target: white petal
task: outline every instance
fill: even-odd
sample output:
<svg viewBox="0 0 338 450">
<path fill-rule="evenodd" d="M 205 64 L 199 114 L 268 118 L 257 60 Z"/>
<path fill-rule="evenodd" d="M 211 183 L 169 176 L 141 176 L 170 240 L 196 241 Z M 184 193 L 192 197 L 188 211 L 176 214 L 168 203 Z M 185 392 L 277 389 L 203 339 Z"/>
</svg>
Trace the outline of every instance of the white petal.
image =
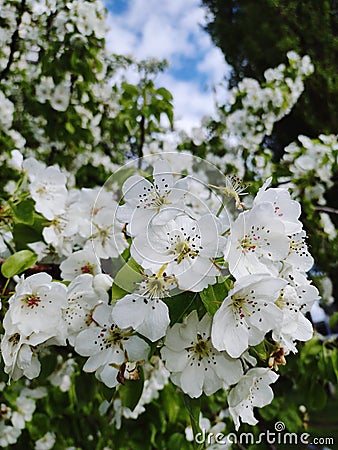
<svg viewBox="0 0 338 450">
<path fill-rule="evenodd" d="M 165 360 L 166 364 L 165 365 L 167 369 L 171 372 L 181 372 L 184 370 L 188 363 L 190 357 L 189 356 L 188 352 L 184 350 L 180 352 L 176 352 L 172 350 L 169 347 L 165 346 L 161 348 L 161 356 L 163 360 Z"/>
<path fill-rule="evenodd" d="M 149 351 L 149 347 L 147 343 L 142 339 L 137 336 L 131 336 L 128 340 L 124 340 L 123 345 L 127 352 L 129 360 L 133 361 L 142 360 L 146 360 L 148 356 Z"/>
<path fill-rule="evenodd" d="M 157 190 L 163 192 L 167 191 L 171 189 L 173 185 L 173 175 L 172 170 L 170 166 L 167 162 L 162 160 L 159 160 L 154 163 L 154 167 L 153 174 L 154 184 Z"/>
<path fill-rule="evenodd" d="M 118 383 L 117 378 L 118 371 L 116 368 L 109 365 L 107 365 L 99 369 L 96 373 L 96 377 L 101 381 L 107 386 L 110 388 L 116 387 Z"/>
<path fill-rule="evenodd" d="M 203 386 L 204 382 L 204 367 L 198 367 L 196 363 L 190 363 L 184 370 L 181 375 L 180 380 L 180 386 L 184 392 L 188 394 L 190 397 L 194 398 L 199 397 L 202 393 Z"/>
<path fill-rule="evenodd" d="M 211 337 L 214 346 L 218 351 L 226 350 L 229 355 L 234 358 L 238 358 L 248 347 L 249 333 L 245 321 L 240 322 L 236 320 L 230 305 L 225 300 L 214 316 L 213 321 Z"/>
<path fill-rule="evenodd" d="M 151 308 L 152 309 L 148 308 L 148 313 L 145 318 L 142 324 L 138 327 L 137 331 L 141 334 L 149 339 L 153 342 L 159 339 L 164 336 L 168 327 L 170 322 L 169 311 L 167 305 L 163 301 L 159 300 L 152 300 L 150 303 Z"/>
<path fill-rule="evenodd" d="M 144 301 L 144 298 L 136 294 L 132 294 L 126 296 L 119 300 L 117 302 L 114 306 L 112 312 L 112 318 L 115 323 L 121 328 L 127 328 L 130 326 L 136 330 L 142 323 L 144 319 L 147 314 L 148 309 L 147 305 Z M 146 300 L 147 302 L 150 300 Z"/>
</svg>

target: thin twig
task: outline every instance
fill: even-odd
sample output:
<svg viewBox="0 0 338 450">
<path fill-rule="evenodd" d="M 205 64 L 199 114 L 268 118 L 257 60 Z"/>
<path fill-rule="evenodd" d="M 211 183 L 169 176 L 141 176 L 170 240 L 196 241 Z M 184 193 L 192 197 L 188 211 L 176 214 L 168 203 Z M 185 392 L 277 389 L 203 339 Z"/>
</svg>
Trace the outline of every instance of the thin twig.
<svg viewBox="0 0 338 450">
<path fill-rule="evenodd" d="M 338 210 L 330 207 L 321 206 L 317 206 L 316 205 L 315 210 L 320 211 L 321 211 L 333 214 L 338 214 Z"/>
</svg>

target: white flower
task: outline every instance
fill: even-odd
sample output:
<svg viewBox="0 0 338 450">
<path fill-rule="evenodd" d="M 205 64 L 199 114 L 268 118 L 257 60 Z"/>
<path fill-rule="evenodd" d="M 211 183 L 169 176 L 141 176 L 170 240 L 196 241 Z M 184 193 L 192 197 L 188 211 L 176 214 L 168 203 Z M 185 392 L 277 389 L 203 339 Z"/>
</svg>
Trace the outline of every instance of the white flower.
<svg viewBox="0 0 338 450">
<path fill-rule="evenodd" d="M 96 215 L 92 217 L 92 233 L 89 239 L 85 245 L 84 249 L 93 252 L 98 258 L 102 258 L 104 259 L 113 257 L 114 258 L 118 257 L 128 245 L 122 231 L 122 225 L 116 219 L 116 215 L 115 213 L 117 204 L 114 201 L 109 209 L 105 208 L 99 211 Z"/>
<path fill-rule="evenodd" d="M 75 341 L 75 349 L 81 356 L 90 356 L 82 369 L 87 372 L 96 372 L 96 377 L 103 382 L 109 387 L 115 387 L 118 383 L 117 377 L 120 366 L 124 363 L 127 355 L 128 361 L 140 361 L 147 358 L 148 350 L 148 346 L 143 340 L 138 337 L 133 335 L 131 328 L 127 329 L 121 329 L 116 326 L 111 317 L 112 307 L 104 304 L 97 306 L 92 316 L 93 320 L 93 324 L 88 328 L 79 333 Z"/>
<path fill-rule="evenodd" d="M 42 76 L 40 80 L 40 83 L 36 85 L 36 98 L 40 103 L 44 103 L 47 101 L 46 100 L 50 99 L 52 91 L 54 90 L 55 85 L 52 77 L 48 77 Z"/>
<path fill-rule="evenodd" d="M 9 314 L 7 313 L 4 319 L 5 334 L 2 338 L 1 343 L 1 354 L 5 365 L 4 370 L 14 381 L 18 380 L 22 376 L 32 379 L 38 376 L 40 372 L 40 364 L 35 350 L 38 345 L 52 337 L 52 334 L 40 333 L 33 333 L 27 336 L 23 336 L 10 322 Z"/>
<path fill-rule="evenodd" d="M 37 211 L 43 214 L 47 219 L 52 220 L 55 216 L 64 212 L 67 198 L 66 180 L 66 176 L 60 172 L 60 170 L 54 167 L 49 167 L 40 171 L 39 172 L 31 183 L 29 187 L 31 195 L 36 204 L 35 206 Z"/>
<path fill-rule="evenodd" d="M 171 219 L 175 218 L 182 210 L 183 203 L 185 192 L 185 179 L 174 182 L 173 174 L 170 167 L 166 162 L 160 160 L 154 163 L 154 168 L 153 175 L 154 183 L 138 175 L 132 176 L 126 180 L 123 186 L 123 199 L 125 204 L 120 206 L 117 213 L 120 221 L 128 223 L 127 230 L 131 236 L 136 236 L 141 233 L 143 234 L 145 229 L 151 221 L 155 224 L 162 225 Z"/>
<path fill-rule="evenodd" d="M 334 224 L 331 219 L 329 215 L 327 213 L 321 212 L 320 215 L 320 222 L 323 228 L 324 232 L 328 235 L 328 239 L 331 240 L 335 239 L 337 235 L 337 231 Z"/>
<path fill-rule="evenodd" d="M 290 245 L 288 254 L 283 262 L 288 264 L 292 266 L 294 271 L 307 272 L 313 267 L 314 261 L 308 250 L 307 245 L 305 241 L 306 234 L 303 230 L 291 236 L 289 244 Z"/>
<path fill-rule="evenodd" d="M 99 212 L 105 209 L 109 211 L 113 206 L 114 210 L 114 214 L 116 214 L 116 209 L 117 205 L 114 199 L 114 192 L 109 192 L 102 188 L 95 188 L 93 189 L 83 188 L 78 192 L 77 207 L 77 214 L 80 219 L 79 222 L 78 227 L 80 235 L 86 239 L 90 237 L 91 233 L 91 222 Z"/>
<path fill-rule="evenodd" d="M 55 433 L 51 432 L 47 432 L 44 436 L 35 442 L 35 450 L 49 450 L 53 448 L 56 441 L 56 437 Z"/>
<path fill-rule="evenodd" d="M 71 254 L 71 255 L 60 264 L 61 276 L 63 280 L 72 280 L 76 277 L 81 274 L 88 274 L 95 275 L 101 273 L 100 261 L 98 259 L 96 255 L 89 250 L 81 250 Z"/>
<path fill-rule="evenodd" d="M 221 197 L 216 195 L 210 188 L 208 184 L 208 179 L 202 171 L 192 177 L 187 177 L 187 191 L 185 197 L 185 201 L 186 205 L 185 212 L 193 218 L 197 219 L 198 218 L 205 214 L 209 214 L 211 212 L 216 214 L 223 206 Z M 207 179 L 203 182 L 203 178 Z"/>
<path fill-rule="evenodd" d="M 16 149 L 11 151 L 11 158 L 8 162 L 8 165 L 13 168 L 20 171 L 22 170 L 23 156 L 21 152 L 18 150 Z"/>
<path fill-rule="evenodd" d="M 77 367 L 75 360 L 71 358 L 64 360 L 61 355 L 57 355 L 57 364 L 56 368 L 48 378 L 53 386 L 58 386 L 62 392 L 68 392 L 72 385 L 72 380 L 71 378 L 75 371 Z"/>
<path fill-rule="evenodd" d="M 21 429 L 25 428 L 25 422 L 28 422 L 32 420 L 33 413 L 35 409 L 35 401 L 27 396 L 20 394 L 16 401 L 17 411 L 14 411 L 11 418 L 12 424 L 17 428 Z"/>
<path fill-rule="evenodd" d="M 5 425 L 1 420 L 0 425 L 0 446 L 5 448 L 6 446 L 8 449 L 8 445 L 16 443 L 18 438 L 19 437 L 21 433 L 21 429 L 16 428 L 9 425 Z"/>
<path fill-rule="evenodd" d="M 236 358 L 240 356 L 250 345 L 258 345 L 263 339 L 265 334 L 277 326 L 282 319 L 282 311 L 274 304 L 279 296 L 281 289 L 287 284 L 285 280 L 267 275 L 268 274 L 245 276 L 236 282 L 233 289 L 229 291 L 228 295 L 224 300 L 220 307 L 214 315 L 212 329 L 212 342 L 216 349 L 220 350 L 226 350 L 231 357 Z"/>
<path fill-rule="evenodd" d="M 144 364 L 143 369 L 145 379 L 141 396 L 137 405 L 132 411 L 127 407 L 122 405 L 121 399 L 117 399 L 113 401 L 114 416 L 110 424 L 114 424 L 117 429 L 121 429 L 121 421 L 122 417 L 135 419 L 145 411 L 145 405 L 150 403 L 159 397 L 159 393 L 169 381 L 169 376 L 170 374 L 164 366 L 162 361 L 158 356 L 153 356 L 150 362 Z M 106 414 L 105 413 L 109 404 L 107 401 L 108 404 L 102 404 L 102 414 Z M 117 389 L 122 388 L 119 385 Z"/>
<path fill-rule="evenodd" d="M 100 294 L 101 295 L 106 295 L 101 293 L 106 292 L 112 287 L 113 283 L 113 279 L 110 275 L 106 274 L 98 273 L 98 274 L 94 276 L 93 282 L 93 286 L 96 292 Z"/>
<path fill-rule="evenodd" d="M 227 246 L 225 252 L 225 259 L 228 261 L 231 274 L 238 278 L 246 275 L 258 273 L 266 273 L 277 274 L 272 265 L 273 261 L 280 261 L 288 255 L 289 247 L 289 240 L 286 235 L 284 226 L 281 220 L 276 217 L 273 204 L 267 202 L 263 202 L 254 206 L 252 210 L 240 213 L 236 221 L 232 224 Z"/>
<path fill-rule="evenodd" d="M 77 196 L 75 191 L 69 191 L 66 196 L 64 207 L 64 212 L 55 216 L 49 226 L 43 229 L 43 235 L 45 242 L 52 245 L 60 255 L 69 255 L 72 253 L 73 247 L 84 245 L 84 240 L 78 231 L 82 218 L 79 214 L 77 204 Z"/>
<path fill-rule="evenodd" d="M 211 260 L 222 253 L 226 240 L 221 236 L 221 224 L 217 217 L 210 214 L 202 217 L 198 220 L 194 220 L 186 215 L 180 215 L 163 226 L 149 226 L 147 232 L 136 236 L 133 241 L 131 248 L 131 255 L 143 268 L 151 270 L 156 273 L 163 265 L 167 264 L 166 271 L 176 277 L 179 288 L 183 290 L 200 291 L 216 281 L 215 277 L 221 274 Z"/>
<path fill-rule="evenodd" d="M 99 293 L 94 289 L 93 282 L 94 279 L 92 275 L 88 274 L 82 274 L 75 278 L 68 287 L 67 301 L 68 303 L 67 307 L 63 309 L 63 317 L 68 326 L 68 339 L 72 346 L 74 343 L 75 336 L 82 330 L 88 327 L 92 322 L 92 313 L 95 307 L 100 303 L 108 303 L 108 294 L 104 289 Z"/>
<path fill-rule="evenodd" d="M 0 125 L 4 130 L 8 130 L 11 128 L 13 119 L 14 108 L 14 104 L 8 99 L 7 99 L 2 91 L 0 91 L 0 101 L 2 106 L 1 110 L 0 119 Z"/>
<path fill-rule="evenodd" d="M 273 339 L 279 343 L 284 349 L 287 354 L 290 351 L 297 352 L 297 350 L 294 342 L 297 340 L 306 341 L 312 338 L 313 334 L 313 328 L 311 322 L 303 314 L 310 309 L 315 300 L 319 298 L 317 289 L 311 285 L 305 285 L 294 287 L 287 285 L 281 291 L 280 296 L 275 304 L 283 311 L 283 319 L 273 330 Z"/>
<path fill-rule="evenodd" d="M 217 351 L 213 346 L 210 339 L 211 319 L 207 313 L 199 322 L 197 311 L 193 310 L 185 320 L 184 323 L 177 323 L 167 331 L 165 342 L 165 346 L 161 349 L 161 355 L 165 362 L 166 367 L 171 373 L 171 379 L 173 383 L 177 385 L 186 393 L 191 397 L 199 397 L 204 391 L 207 395 L 211 395 L 221 388 L 225 389 L 239 380 L 242 375 L 242 366 L 240 361 L 232 359 L 224 352 Z"/>
<path fill-rule="evenodd" d="M 302 224 L 299 220 L 301 212 L 301 208 L 299 203 L 291 199 L 290 194 L 287 189 L 279 188 L 271 188 L 267 189 L 271 182 L 271 178 L 269 178 L 259 190 L 254 200 L 254 205 L 264 202 L 270 202 L 274 208 L 274 214 L 283 222 L 285 229 L 285 234 L 289 235 L 300 232 L 302 228 Z"/>
<path fill-rule="evenodd" d="M 66 111 L 69 105 L 70 97 L 70 85 L 68 85 L 68 83 L 63 82 L 55 87 L 53 92 L 52 95 L 49 100 L 51 106 L 54 110 L 63 112 Z"/>
<path fill-rule="evenodd" d="M 253 413 L 253 407 L 263 407 L 272 402 L 273 396 L 273 391 L 269 385 L 277 380 L 279 376 L 274 372 L 267 368 L 253 368 L 248 371 L 240 380 L 236 386 L 231 390 L 228 397 L 229 411 L 235 423 L 236 430 L 238 430 L 241 421 L 252 425 L 258 424 L 258 422 Z"/>
<path fill-rule="evenodd" d="M 241 179 L 235 176 L 226 176 L 225 179 L 225 187 L 220 187 L 211 185 L 211 187 L 213 187 L 221 191 L 226 196 L 234 199 L 236 208 L 241 209 L 243 209 L 244 204 L 242 203 L 240 199 L 240 195 L 244 195 L 246 194 L 245 190 L 247 186 L 243 184 Z"/>
<path fill-rule="evenodd" d="M 126 296 L 118 301 L 115 306 L 112 315 L 114 320 L 119 327 L 124 328 L 131 326 L 138 332 L 152 341 L 156 341 L 165 335 L 166 330 L 170 322 L 169 314 L 167 305 L 161 300 L 157 298 L 147 298 L 135 293 Z"/>
<path fill-rule="evenodd" d="M 166 267 L 165 265 L 157 274 L 151 275 L 142 274 L 144 278 L 140 284 L 137 291 L 118 300 L 113 309 L 112 315 L 113 319 L 120 328 L 126 328 L 130 326 L 138 332 L 149 339 L 154 342 L 164 336 L 170 321 L 168 306 L 161 300 L 166 296 L 170 295 L 169 290 L 175 283 L 175 278 L 168 276 L 164 271 Z"/>
<path fill-rule="evenodd" d="M 44 258 L 53 257 L 53 252 L 50 247 L 43 242 L 39 241 L 35 242 L 26 244 L 31 249 L 32 249 L 34 253 L 38 256 L 38 261 L 42 261 Z"/>
<path fill-rule="evenodd" d="M 9 300 L 9 314 L 13 325 L 17 326 L 20 333 L 27 336 L 33 333 L 52 333 L 55 335 L 62 335 L 65 326 L 62 317 L 62 309 L 67 307 L 67 297 L 66 299 L 67 288 L 63 284 L 56 282 L 52 282 L 52 278 L 49 274 L 41 272 L 28 277 L 25 280 L 22 276 L 16 287 L 16 292 Z"/>
</svg>

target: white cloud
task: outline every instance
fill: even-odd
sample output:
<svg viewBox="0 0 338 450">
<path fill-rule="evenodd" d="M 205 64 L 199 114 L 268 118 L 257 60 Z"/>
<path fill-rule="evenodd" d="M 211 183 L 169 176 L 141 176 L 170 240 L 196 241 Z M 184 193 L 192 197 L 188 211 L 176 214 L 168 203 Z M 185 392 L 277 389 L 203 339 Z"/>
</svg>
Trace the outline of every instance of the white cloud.
<svg viewBox="0 0 338 450">
<path fill-rule="evenodd" d="M 205 114 L 212 114 L 214 110 L 214 100 L 211 86 L 223 80 L 228 68 L 220 51 L 214 47 L 208 34 L 203 30 L 202 26 L 205 22 L 205 12 L 200 6 L 200 0 L 171 0 L 167 1 L 149 0 L 128 0 L 127 9 L 119 14 L 108 13 L 108 25 L 110 29 L 107 38 L 107 47 L 111 52 L 134 56 L 139 59 L 150 57 L 169 60 L 170 71 L 161 75 L 158 80 L 160 84 L 170 90 L 174 96 L 175 114 L 178 126 L 191 128 L 192 124 L 196 126 Z M 183 79 L 176 74 L 188 64 L 191 72 L 191 80 Z M 201 83 L 211 88 L 205 92 L 205 86 L 201 87 Z"/>
<path fill-rule="evenodd" d="M 197 127 L 200 123 L 203 116 L 212 116 L 215 112 L 215 107 L 211 92 L 206 92 L 201 90 L 198 83 L 193 81 L 186 81 L 178 80 L 169 74 L 162 74 L 158 80 L 165 87 L 170 90 L 174 98 L 174 104 L 176 123 L 176 128 L 180 129 L 189 130 L 193 127 Z"/>
<path fill-rule="evenodd" d="M 201 72 L 207 74 L 211 83 L 217 83 L 229 75 L 229 70 L 230 72 L 231 67 L 225 63 L 223 54 L 219 48 L 214 47 L 214 48 L 209 49 L 209 51 L 205 53 L 203 60 L 197 65 L 197 69 Z"/>
</svg>

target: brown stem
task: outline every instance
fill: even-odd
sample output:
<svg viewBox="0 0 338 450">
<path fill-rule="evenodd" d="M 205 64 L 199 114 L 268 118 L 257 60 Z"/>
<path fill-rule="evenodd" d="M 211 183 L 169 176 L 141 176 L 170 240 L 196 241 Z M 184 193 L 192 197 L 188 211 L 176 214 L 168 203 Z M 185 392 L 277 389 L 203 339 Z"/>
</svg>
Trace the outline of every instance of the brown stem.
<svg viewBox="0 0 338 450">
<path fill-rule="evenodd" d="M 141 159 L 143 156 L 143 148 L 145 141 L 145 118 L 143 114 L 140 121 L 140 142 L 138 148 L 138 159 L 139 157 L 138 164 L 138 168 L 142 167 L 141 166 Z"/>
<path fill-rule="evenodd" d="M 317 206 L 316 205 L 315 210 L 320 211 L 321 211 L 333 214 L 338 214 L 338 210 L 330 207 L 321 206 Z"/>
<path fill-rule="evenodd" d="M 19 37 L 19 28 L 21 24 L 22 20 L 22 17 L 26 7 L 26 0 L 22 0 L 20 7 L 18 11 L 18 15 L 16 21 L 16 28 L 12 36 L 10 46 L 10 52 L 6 67 L 0 73 L 0 80 L 3 80 L 8 74 L 10 70 L 11 64 L 12 64 L 14 59 L 14 55 L 18 47 Z"/>
</svg>

